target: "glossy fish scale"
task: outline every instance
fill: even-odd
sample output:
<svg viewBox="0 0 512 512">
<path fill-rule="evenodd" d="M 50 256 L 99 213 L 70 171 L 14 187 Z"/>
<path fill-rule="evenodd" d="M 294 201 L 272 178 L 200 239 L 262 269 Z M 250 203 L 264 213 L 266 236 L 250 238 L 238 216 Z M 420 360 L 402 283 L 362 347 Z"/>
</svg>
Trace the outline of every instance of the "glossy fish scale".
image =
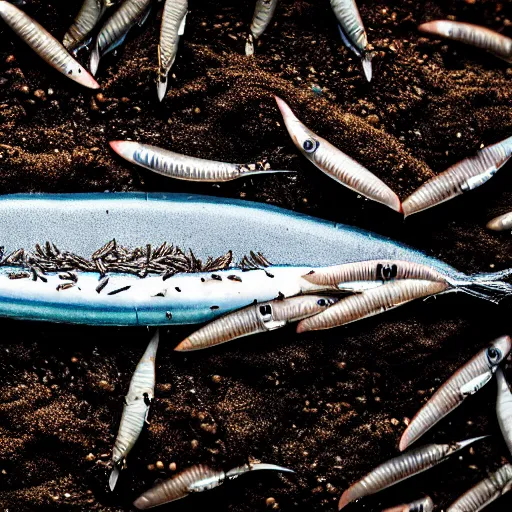
<svg viewBox="0 0 512 512">
<path fill-rule="evenodd" d="M 355 0 L 331 0 L 331 6 L 335 14 L 338 21 L 354 46 L 361 53 L 367 48 L 368 42 L 366 34 L 360 14 L 356 4 Z"/>
<path fill-rule="evenodd" d="M 461 395 L 461 388 L 476 377 L 485 373 L 495 371 L 498 364 L 508 356 L 512 347 L 512 342 L 509 336 L 504 336 L 495 340 L 487 347 L 479 352 L 467 363 L 456 371 L 439 389 L 416 414 L 402 436 L 399 447 L 402 451 L 415 442 L 442 419 L 462 403 L 466 397 Z M 498 349 L 502 356 L 494 362 L 490 362 L 489 349 Z"/>
<path fill-rule="evenodd" d="M 85 0 L 74 22 L 68 30 L 63 39 L 63 45 L 69 49 L 73 49 L 83 41 L 90 33 L 92 31 L 103 15 L 106 9 L 108 0 Z"/>
<path fill-rule="evenodd" d="M 512 230 L 512 212 L 508 212 L 493 219 L 487 223 L 487 228 L 492 230 L 499 231 L 508 230 Z"/>
<path fill-rule="evenodd" d="M 94 79 L 68 52 L 65 47 L 38 23 L 27 15 L 22 11 L 8 2 L 4 1 L 0 1 L 0 16 L 10 28 L 44 60 L 50 65 L 63 74 L 72 80 L 86 87 L 93 89 L 97 89 L 100 87 Z"/>
<path fill-rule="evenodd" d="M 427 496 L 409 504 L 405 504 L 387 509 L 382 512 L 433 512 L 434 508 L 434 504 L 432 500 L 429 496 Z"/>
<path fill-rule="evenodd" d="M 182 351 L 188 351 L 202 349 L 230 341 L 234 339 L 253 334 L 264 332 L 282 327 L 288 323 L 302 319 L 318 313 L 338 300 L 315 295 L 307 296 L 300 296 L 253 305 L 220 318 L 208 324 L 189 336 L 178 345 L 175 350 Z"/>
<path fill-rule="evenodd" d="M 397 211 L 401 211 L 401 205 L 398 196 L 381 180 L 357 162 L 325 140 L 315 134 L 299 121 L 288 105 L 281 98 L 275 97 L 290 136 L 299 150 L 318 168 L 330 177 L 354 191 L 374 201 L 384 204 Z M 310 152 L 305 149 L 305 145 L 312 148 Z"/>
<path fill-rule="evenodd" d="M 446 512 L 477 512 L 483 509 L 507 492 L 512 488 L 512 465 L 506 464 L 495 472 L 472 488 L 463 495 L 448 508 Z"/>
<path fill-rule="evenodd" d="M 487 51 L 504 60 L 509 63 L 512 63 L 512 39 L 490 29 L 483 27 L 467 23 L 444 20 L 437 20 L 420 25 L 419 30 L 426 33 L 439 36 L 468 44 Z"/>
<path fill-rule="evenodd" d="M 496 408 L 498 420 L 503 437 L 511 454 L 512 454 L 512 394 L 508 383 L 502 369 L 498 369 L 497 373 L 498 391 Z"/>
<path fill-rule="evenodd" d="M 277 6 L 278 0 L 257 0 L 255 10 L 250 28 L 253 38 L 258 39 L 263 34 L 272 20 L 275 11 Z"/>
<path fill-rule="evenodd" d="M 380 287 L 344 298 L 323 312 L 300 322 L 297 327 L 297 333 L 315 330 L 327 329 L 343 325 L 384 312 L 407 302 L 446 291 L 449 287 L 447 283 L 417 280 L 402 280 L 388 283 Z"/>
<path fill-rule="evenodd" d="M 402 202 L 403 211 L 405 216 L 420 212 L 480 186 L 490 179 L 512 156 L 512 137 L 483 149 L 474 156 L 461 161 L 440 174 L 432 178 L 420 187 Z"/>
</svg>

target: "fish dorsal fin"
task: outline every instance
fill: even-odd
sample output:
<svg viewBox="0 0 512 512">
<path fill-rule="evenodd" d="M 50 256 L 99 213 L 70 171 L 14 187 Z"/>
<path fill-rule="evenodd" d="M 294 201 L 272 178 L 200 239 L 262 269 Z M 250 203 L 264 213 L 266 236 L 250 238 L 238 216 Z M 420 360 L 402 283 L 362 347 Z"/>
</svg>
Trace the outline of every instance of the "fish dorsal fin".
<svg viewBox="0 0 512 512">
<path fill-rule="evenodd" d="M 352 42 L 347 35 L 340 24 L 338 24 L 338 29 L 343 42 L 347 48 L 348 48 L 353 51 L 356 55 L 360 57 L 361 55 L 359 51 Z"/>
<path fill-rule="evenodd" d="M 183 35 L 185 30 L 186 20 L 188 12 L 187 12 L 183 18 L 180 24 L 178 31 L 178 36 L 182 36 Z"/>
</svg>

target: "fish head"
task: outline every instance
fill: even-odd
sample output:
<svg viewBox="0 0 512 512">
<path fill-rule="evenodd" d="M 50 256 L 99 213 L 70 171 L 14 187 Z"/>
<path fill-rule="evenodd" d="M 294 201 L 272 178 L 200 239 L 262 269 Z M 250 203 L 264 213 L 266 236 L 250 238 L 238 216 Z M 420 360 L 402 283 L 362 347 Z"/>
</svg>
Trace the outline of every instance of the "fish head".
<svg viewBox="0 0 512 512">
<path fill-rule="evenodd" d="M 434 35 L 438 35 L 447 38 L 453 37 L 454 31 L 454 27 L 452 22 L 447 20 L 438 20 L 422 24 L 417 28 L 422 32 Z"/>
<path fill-rule="evenodd" d="M 476 442 L 486 438 L 490 436 L 486 435 L 485 436 L 481 436 L 473 438 L 468 439 L 463 441 L 453 443 L 449 445 L 447 445 L 448 447 L 446 455 L 447 456 L 451 455 L 475 443 Z"/>
<path fill-rule="evenodd" d="M 85 87 L 92 89 L 99 89 L 100 86 L 91 74 L 82 66 L 78 62 L 73 59 L 71 59 L 69 63 L 66 67 L 64 72 L 66 76 L 79 84 Z"/>
<path fill-rule="evenodd" d="M 508 356 L 512 348 L 512 339 L 508 336 L 503 336 L 493 341 L 487 349 L 486 354 L 489 365 L 492 370 L 495 371 L 500 363 Z"/>
<path fill-rule="evenodd" d="M 320 145 L 320 138 L 305 126 L 295 115 L 288 105 L 283 100 L 276 96 L 275 98 L 290 136 L 296 146 L 309 160 L 314 160 L 315 151 L 316 152 Z"/>
<path fill-rule="evenodd" d="M 118 140 L 116 141 L 110 141 L 109 144 L 114 152 L 116 152 L 120 156 L 126 160 L 133 163 L 136 161 L 134 156 L 140 145 L 136 142 L 130 141 L 122 141 Z"/>
</svg>

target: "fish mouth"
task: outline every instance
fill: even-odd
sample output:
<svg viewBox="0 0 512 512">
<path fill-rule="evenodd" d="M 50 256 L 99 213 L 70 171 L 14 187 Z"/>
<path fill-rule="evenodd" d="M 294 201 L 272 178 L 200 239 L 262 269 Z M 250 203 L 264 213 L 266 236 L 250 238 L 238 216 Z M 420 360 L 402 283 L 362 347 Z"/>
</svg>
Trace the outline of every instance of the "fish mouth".
<svg viewBox="0 0 512 512">
<path fill-rule="evenodd" d="M 123 158 L 127 160 L 131 160 L 132 159 L 134 144 L 132 141 L 127 141 L 117 140 L 115 141 L 110 141 L 109 144 L 113 151 Z"/>
<path fill-rule="evenodd" d="M 432 21 L 424 23 L 418 26 L 418 30 L 421 32 L 433 35 L 437 35 L 445 37 L 449 37 L 449 32 L 447 22 L 442 20 L 438 20 L 436 21 Z"/>
<path fill-rule="evenodd" d="M 83 86 L 95 90 L 102 88 L 100 85 L 95 79 L 85 68 L 81 67 L 81 74 L 66 75 L 73 79 L 78 83 Z"/>
</svg>

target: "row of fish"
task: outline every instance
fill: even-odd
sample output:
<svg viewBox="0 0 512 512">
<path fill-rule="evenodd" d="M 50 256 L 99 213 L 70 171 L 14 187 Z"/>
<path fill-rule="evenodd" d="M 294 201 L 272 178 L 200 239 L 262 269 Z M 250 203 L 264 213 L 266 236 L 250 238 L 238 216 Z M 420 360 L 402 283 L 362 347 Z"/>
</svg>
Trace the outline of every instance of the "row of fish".
<svg viewBox="0 0 512 512">
<path fill-rule="evenodd" d="M 475 156 L 465 159 L 427 181 L 402 202 L 396 194 L 381 180 L 371 172 L 327 141 L 313 132 L 302 123 L 283 100 L 275 97 L 292 141 L 305 157 L 320 170 L 339 183 L 367 198 L 385 205 L 408 216 L 440 204 L 466 192 L 473 190 L 487 182 L 502 167 L 512 158 L 512 137 L 482 149 Z M 129 162 L 165 176 L 183 180 L 203 182 L 223 182 L 257 174 L 293 172 L 281 170 L 271 170 L 268 163 L 239 164 L 220 162 L 191 157 L 153 146 L 131 141 L 113 141 L 109 144 L 115 152 Z M 509 215 L 505 220 L 491 221 L 488 226 L 494 230 L 499 225 L 512 225 L 512 216 Z"/>
<path fill-rule="evenodd" d="M 159 343 L 159 331 L 157 330 L 136 368 L 130 382 L 128 393 L 125 398 L 123 411 L 112 455 L 112 469 L 109 480 L 109 486 L 111 490 L 115 489 L 121 470 L 126 467 L 126 459 L 134 446 L 148 421 L 148 417 L 154 394 L 156 379 L 155 364 L 157 351 Z M 216 470 L 204 465 L 198 465 L 190 467 L 179 473 L 174 477 L 159 483 L 135 500 L 134 505 L 137 509 L 147 509 L 185 497 L 192 493 L 200 492 L 214 488 L 245 473 L 257 470 L 269 470 L 292 473 L 292 470 L 279 466 L 257 462 L 252 462 L 226 471 Z"/>
</svg>

